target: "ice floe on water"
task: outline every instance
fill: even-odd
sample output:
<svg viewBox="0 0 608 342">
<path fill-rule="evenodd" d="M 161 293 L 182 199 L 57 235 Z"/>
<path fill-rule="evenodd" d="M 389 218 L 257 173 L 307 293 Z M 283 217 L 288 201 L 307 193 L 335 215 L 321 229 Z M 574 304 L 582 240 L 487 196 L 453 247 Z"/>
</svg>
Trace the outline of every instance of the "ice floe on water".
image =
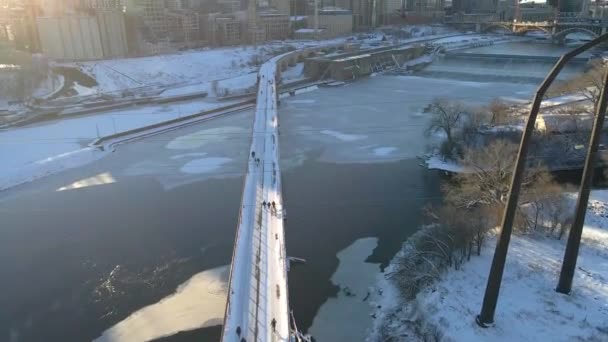
<svg viewBox="0 0 608 342">
<path fill-rule="evenodd" d="M 371 327 L 371 307 L 367 301 L 370 295 L 370 287 L 374 285 L 379 271 L 378 264 L 366 263 L 366 258 L 372 253 L 378 242 L 378 238 L 364 238 L 355 241 L 352 245 L 337 253 L 339 264 L 337 269 L 331 278 L 332 283 L 341 288 L 336 297 L 329 298 L 320 308 L 309 331 L 318 341 L 362 341 L 366 335 L 366 331 Z"/>
<path fill-rule="evenodd" d="M 172 160 L 176 160 L 193 157 L 203 157 L 207 155 L 207 153 L 203 152 L 199 153 L 190 153 L 180 154 L 172 156 L 171 157 Z"/>
<path fill-rule="evenodd" d="M 350 142 L 353 141 L 362 140 L 367 138 L 367 136 L 363 135 L 352 134 L 348 134 L 336 131 L 330 130 L 322 130 L 321 133 L 327 135 L 331 136 L 342 141 Z"/>
<path fill-rule="evenodd" d="M 190 161 L 180 168 L 180 171 L 190 174 L 198 174 L 207 173 L 219 170 L 225 164 L 232 161 L 232 158 L 216 157 L 212 157 L 208 158 L 204 158 L 196 159 Z"/>
<path fill-rule="evenodd" d="M 395 147 L 381 147 L 373 149 L 373 152 L 375 156 L 380 156 L 380 157 L 384 156 L 388 156 L 392 154 L 393 152 L 397 151 L 397 148 Z"/>
<path fill-rule="evenodd" d="M 206 145 L 220 143 L 227 140 L 243 137 L 249 134 L 248 130 L 240 127 L 227 126 L 225 127 L 221 127 L 202 130 L 193 133 L 178 137 L 169 142 L 166 147 L 169 149 L 180 150 L 194 149 L 202 147 Z"/>
<path fill-rule="evenodd" d="M 185 331 L 222 324 L 227 295 L 227 285 L 229 273 L 229 266 L 224 266 L 200 272 L 178 287 L 175 293 L 166 297 L 154 304 L 145 307 L 133 313 L 125 319 L 104 332 L 95 342 L 118 342 L 147 341 L 175 334 L 181 331 Z"/>
<path fill-rule="evenodd" d="M 302 99 L 298 100 L 290 100 L 289 103 L 294 104 L 312 104 L 316 103 L 316 100 L 312 99 Z"/>
</svg>

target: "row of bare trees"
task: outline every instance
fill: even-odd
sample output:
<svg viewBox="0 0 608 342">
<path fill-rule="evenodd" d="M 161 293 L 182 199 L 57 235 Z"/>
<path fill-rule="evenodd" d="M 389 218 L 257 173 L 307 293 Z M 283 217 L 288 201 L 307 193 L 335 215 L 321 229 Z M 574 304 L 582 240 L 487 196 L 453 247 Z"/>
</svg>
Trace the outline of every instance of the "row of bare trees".
<svg viewBox="0 0 608 342">
<path fill-rule="evenodd" d="M 555 84 L 549 91 L 549 96 L 555 96 L 567 94 L 575 94 L 582 95 L 583 98 L 590 102 L 593 106 L 585 111 L 589 114 L 594 115 L 596 111 L 599 100 L 600 93 L 603 83 L 603 77 L 607 67 L 602 62 L 596 61 L 583 73 L 567 80 Z"/>
<path fill-rule="evenodd" d="M 466 172 L 457 174 L 442 188 L 445 195 L 444 204 L 435 208 L 427 208 L 429 224 L 409 239 L 403 253 L 396 257 L 395 261 L 398 265 L 390 276 L 395 277 L 401 289 L 406 296 L 415 296 L 419 290 L 436 280 L 449 266 L 457 269 L 473 255 L 480 255 L 488 232 L 499 224 L 507 197 L 517 148 L 516 144 L 499 139 L 485 148 L 477 150 L 469 149 L 464 152 L 463 162 L 466 167 Z M 566 233 L 570 222 L 571 206 L 569 200 L 563 196 L 564 188 L 555 182 L 549 172 L 541 165 L 527 170 L 515 226 L 520 231 L 535 231 L 560 238 Z"/>
<path fill-rule="evenodd" d="M 440 133 L 445 136 L 445 141 L 441 142 L 439 152 L 444 158 L 451 159 L 458 159 L 463 156 L 464 149 L 473 142 L 472 138 L 478 132 L 480 128 L 507 124 L 512 123 L 515 119 L 511 114 L 512 111 L 509 105 L 498 99 L 493 100 L 488 106 L 475 108 L 475 107 L 466 106 L 462 103 L 441 98 L 437 98 L 432 101 L 427 110 L 430 114 L 430 118 L 426 130 L 427 136 L 436 133 Z"/>
</svg>

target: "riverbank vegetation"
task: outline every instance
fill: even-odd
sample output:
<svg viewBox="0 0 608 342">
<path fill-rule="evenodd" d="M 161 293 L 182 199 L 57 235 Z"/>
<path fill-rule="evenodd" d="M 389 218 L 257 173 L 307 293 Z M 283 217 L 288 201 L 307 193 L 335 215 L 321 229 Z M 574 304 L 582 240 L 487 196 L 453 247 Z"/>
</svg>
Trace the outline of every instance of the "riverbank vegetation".
<svg viewBox="0 0 608 342">
<path fill-rule="evenodd" d="M 374 333 L 385 341 L 414 336 L 414 340 L 441 341 L 446 331 L 436 317 L 447 317 L 441 313 L 442 308 L 435 306 L 430 309 L 420 302 L 420 293 L 424 292 L 424 300 L 431 298 L 437 302 L 452 301 L 446 298 L 448 289 L 444 289 L 439 300 L 432 294 L 438 283 L 448 287 L 445 278 L 462 271 L 473 257 L 478 256 L 487 264 L 491 259 L 491 250 L 503 213 L 508 194 L 521 134 L 521 109 L 497 100 L 482 108 L 473 108 L 457 102 L 435 99 L 427 109 L 431 119 L 426 132 L 430 135 L 441 133 L 440 145 L 437 150 L 442 157 L 457 162 L 460 169 L 449 176 L 442 188 L 444 199 L 440 206 L 426 208 L 427 223 L 421 230 L 408 239 L 387 270 L 385 282 L 394 288 L 404 307 L 384 311 L 384 318 L 394 323 L 377 325 Z M 528 158 L 514 225 L 514 239 L 523 246 L 535 241 L 552 253 L 561 254 L 562 240 L 568 233 L 574 215 L 572 194 L 576 191 L 572 186 L 558 183 L 549 170 L 567 165 L 574 157 L 583 160 L 589 133 L 577 124 L 574 131 L 561 134 L 536 130 Z M 529 265 L 553 274 L 560 261 L 558 255 L 549 265 L 526 259 L 516 261 L 521 269 Z M 577 117 L 586 110 L 574 106 L 564 106 L 553 110 Z M 482 284 L 487 277 L 487 269 L 477 269 L 478 262 L 474 262 L 476 281 Z M 546 275 L 540 275 L 537 283 L 517 285 L 523 287 L 545 286 Z M 481 300 L 483 286 L 476 286 L 474 293 Z M 518 255 L 528 259 L 528 250 L 522 248 Z M 549 310 L 543 303 L 533 310 Z M 403 329 L 396 328 L 395 321 L 408 327 Z M 552 163 L 552 159 L 561 160 L 561 164 Z M 608 238 L 602 234 L 602 246 Z M 468 289 L 457 287 L 459 293 Z M 503 128 L 520 126 L 515 130 Z"/>
</svg>

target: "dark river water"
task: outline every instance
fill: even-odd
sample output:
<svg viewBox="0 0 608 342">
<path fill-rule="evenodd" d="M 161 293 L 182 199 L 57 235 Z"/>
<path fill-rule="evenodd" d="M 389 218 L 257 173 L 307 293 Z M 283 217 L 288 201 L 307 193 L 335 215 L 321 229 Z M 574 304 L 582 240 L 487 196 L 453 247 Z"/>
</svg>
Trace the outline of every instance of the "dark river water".
<svg viewBox="0 0 608 342">
<path fill-rule="evenodd" d="M 229 264 L 237 221 L 252 118 L 249 111 L 116 147 L 117 151 L 93 163 L 5 191 L 0 196 L 2 223 L 0 230 L 0 340 L 29 341 L 120 341 L 157 338 L 164 341 L 217 341 L 224 308 L 195 293 L 185 310 L 181 302 L 164 311 L 161 301 L 175 293 L 186 293 L 185 284 L 194 284 L 195 276 Z M 423 134 L 427 119 L 422 109 L 436 96 L 458 99 L 480 106 L 499 96 L 509 99 L 528 99 L 536 85 L 524 82 L 504 82 L 490 76 L 475 82 L 433 77 L 376 76 L 343 87 L 322 89 L 282 100 L 280 115 L 284 195 L 288 215 L 286 231 L 288 255 L 306 259 L 308 263 L 293 267 L 289 275 L 290 301 L 300 328 L 307 330 L 325 302 L 336 295 L 340 288 L 330 280 L 339 265 L 337 254 L 361 238 L 377 238 L 377 245 L 367 253 L 366 262 L 374 265 L 379 273 L 420 224 L 423 206 L 440 201 L 440 173 L 422 168 L 418 157 L 426 152 L 429 139 Z M 196 308 L 209 308 L 207 323 L 183 328 L 163 324 L 175 317 L 203 315 Z M 155 317 L 146 325 L 129 315 L 140 310 L 140 317 Z M 155 316 L 142 308 L 155 305 Z"/>
</svg>

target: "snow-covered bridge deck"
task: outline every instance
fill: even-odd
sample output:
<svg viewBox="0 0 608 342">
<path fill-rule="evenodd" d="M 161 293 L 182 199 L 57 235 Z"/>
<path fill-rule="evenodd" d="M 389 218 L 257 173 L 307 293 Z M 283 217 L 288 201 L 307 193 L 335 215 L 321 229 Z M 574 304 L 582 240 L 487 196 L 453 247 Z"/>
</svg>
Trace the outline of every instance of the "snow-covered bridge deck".
<svg viewBox="0 0 608 342">
<path fill-rule="evenodd" d="M 287 280 L 287 258 L 285 252 L 285 246 L 283 220 L 283 202 L 281 192 L 281 181 L 279 163 L 277 93 L 277 63 L 284 56 L 277 56 L 263 65 L 259 72 L 259 83 L 249 159 L 245 181 L 230 276 L 228 299 L 222 337 L 224 342 L 291 341 L 290 332 Z"/>
</svg>

